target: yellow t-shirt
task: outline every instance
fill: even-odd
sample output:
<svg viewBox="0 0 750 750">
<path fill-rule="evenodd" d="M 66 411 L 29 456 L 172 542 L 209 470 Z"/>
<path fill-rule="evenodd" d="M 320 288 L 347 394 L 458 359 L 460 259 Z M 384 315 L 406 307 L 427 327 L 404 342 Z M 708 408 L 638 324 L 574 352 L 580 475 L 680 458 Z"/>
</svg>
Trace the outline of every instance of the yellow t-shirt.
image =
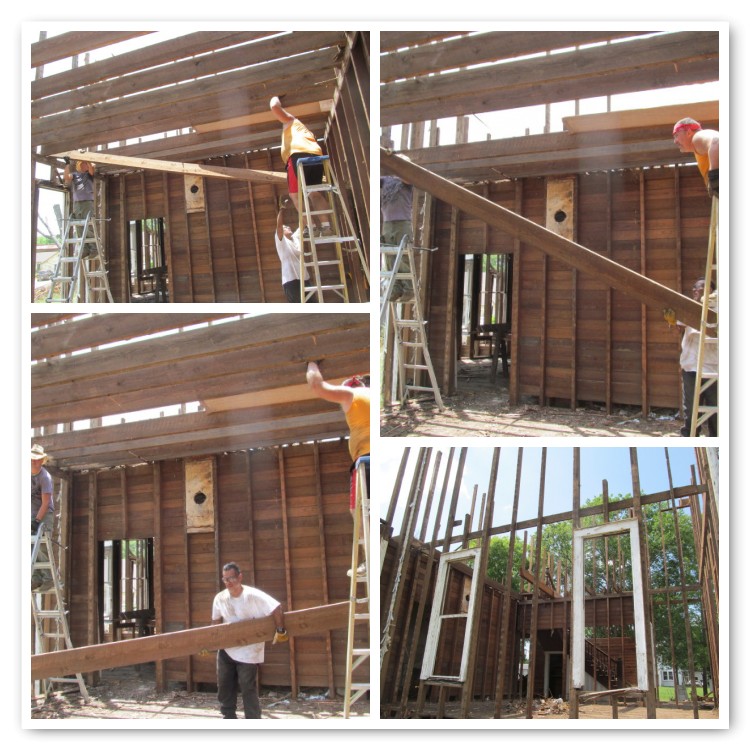
<svg viewBox="0 0 750 750">
<path fill-rule="evenodd" d="M 706 184 L 708 184 L 708 174 L 710 163 L 708 154 L 701 154 L 694 152 L 697 164 Z"/>
<path fill-rule="evenodd" d="M 356 388 L 353 392 L 354 397 L 350 408 L 345 412 L 346 420 L 350 430 L 349 449 L 353 461 L 370 452 L 370 393 L 368 388 Z"/>
<path fill-rule="evenodd" d="M 313 155 L 322 155 L 322 150 L 314 136 L 299 120 L 295 119 L 283 128 L 282 137 L 281 154 L 283 162 L 286 164 L 291 155 L 295 153 L 307 153 Z"/>
</svg>

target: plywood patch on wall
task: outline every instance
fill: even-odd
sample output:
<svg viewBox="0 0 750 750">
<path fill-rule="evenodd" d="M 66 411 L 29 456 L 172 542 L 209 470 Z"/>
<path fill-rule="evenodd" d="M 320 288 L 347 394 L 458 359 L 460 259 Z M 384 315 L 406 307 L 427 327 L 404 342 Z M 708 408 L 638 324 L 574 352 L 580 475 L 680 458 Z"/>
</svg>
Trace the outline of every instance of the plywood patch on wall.
<svg viewBox="0 0 750 750">
<path fill-rule="evenodd" d="M 189 213 L 203 212 L 205 208 L 205 197 L 203 177 L 195 175 L 184 175 L 186 211 Z"/>
<path fill-rule="evenodd" d="M 574 177 L 554 179 L 547 179 L 546 222 L 546 229 L 575 242 L 575 195 L 576 181 Z"/>
<path fill-rule="evenodd" d="M 187 533 L 214 532 L 214 486 L 215 468 L 213 458 L 185 461 L 185 500 L 187 529 Z"/>
</svg>

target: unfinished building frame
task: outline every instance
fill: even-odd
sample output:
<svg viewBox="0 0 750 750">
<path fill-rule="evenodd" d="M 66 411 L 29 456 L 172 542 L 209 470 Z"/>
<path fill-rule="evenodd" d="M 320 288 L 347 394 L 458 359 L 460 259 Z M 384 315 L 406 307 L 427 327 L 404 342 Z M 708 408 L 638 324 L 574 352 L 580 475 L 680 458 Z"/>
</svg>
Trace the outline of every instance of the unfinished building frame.
<svg viewBox="0 0 750 750">
<path fill-rule="evenodd" d="M 281 268 L 273 237 L 280 198 L 288 191 L 279 151 L 282 130 L 268 106 L 274 95 L 316 135 L 331 163 L 365 256 L 369 258 L 369 33 L 352 31 L 194 31 L 175 36 L 158 32 L 69 31 L 31 43 L 31 141 L 32 151 L 31 300 L 35 300 L 35 278 L 51 247 L 37 244 L 39 234 L 59 243 L 59 223 L 69 212 L 69 199 L 62 178 L 65 157 L 95 162 L 95 219 L 101 222 L 109 284 L 115 302 L 286 302 L 281 283 Z M 368 291 L 360 261 L 347 252 L 345 259 L 351 302 L 367 302 Z M 114 46 L 112 56 L 88 63 L 91 51 L 140 36 L 143 46 L 125 52 Z M 42 211 L 50 193 L 57 195 L 58 219 Z M 55 73 L 54 64 L 70 59 L 69 68 Z M 95 293 L 87 302 L 106 302 Z M 296 228 L 290 210 L 285 222 Z"/>
<path fill-rule="evenodd" d="M 526 402 L 558 406 L 639 407 L 645 416 L 655 408 L 680 409 L 679 336 L 664 322 L 664 308 L 686 307 L 698 319 L 688 290 L 705 271 L 711 204 L 692 154 L 679 153 L 670 136 L 675 121 L 693 112 L 706 128 L 718 128 L 718 101 L 611 112 L 612 96 L 719 81 L 719 31 L 648 32 L 610 31 L 381 32 L 381 170 L 404 179 L 415 188 L 413 221 L 416 245 L 438 249 L 424 257 L 422 269 L 422 308 L 429 323 L 429 348 L 443 397 L 460 392 L 459 364 L 501 353 L 510 405 Z M 511 123 L 517 109 L 544 108 L 543 133 L 513 136 L 468 142 L 469 119 L 501 111 Z M 581 100 L 606 96 L 606 113 L 579 115 Z M 442 134 L 438 121 L 456 116 L 456 140 Z M 559 133 L 551 125 L 551 111 L 571 111 Z M 389 366 L 386 360 L 385 403 L 389 405 Z M 413 163 L 400 161 L 391 151 L 402 151 Z"/>
<path fill-rule="evenodd" d="M 671 449 L 649 449 L 649 483 L 664 483 L 657 492 L 642 493 L 638 449 L 619 450 L 620 472 L 630 476 L 631 491 L 610 498 L 608 479 L 601 480 L 601 496 L 582 501 L 581 452 L 613 450 L 575 448 L 562 473 L 569 472 L 572 507 L 560 510 L 561 473 L 555 473 L 557 487 L 547 488 L 547 449 L 542 447 L 538 478 L 524 468 L 524 447 L 504 463 L 509 475 L 499 475 L 501 448 L 480 460 L 473 456 L 471 479 L 465 475 L 469 448 L 450 449 L 442 472 L 443 452 L 421 447 L 414 457 L 406 447 L 381 528 L 381 544 L 385 551 L 381 572 L 381 717 L 391 718 L 533 718 L 541 699 L 554 698 L 569 718 L 590 718 L 590 703 L 603 703 L 612 719 L 637 704 L 644 718 L 659 718 L 662 708 L 682 708 L 684 718 L 705 718 L 719 706 L 719 559 L 718 448 L 680 449 L 681 473 L 690 483 L 673 486 Z M 519 519 L 519 502 L 538 483 L 538 515 Z M 510 518 L 501 513 L 495 497 L 499 480 L 511 500 Z M 685 681 L 667 696 L 659 665 Z M 459 500 L 462 485 L 484 475 L 487 486 L 474 485 L 472 498 Z M 662 459 L 661 480 L 654 478 L 653 463 Z"/>
<path fill-rule="evenodd" d="M 187 314 L 39 314 L 32 315 L 31 407 L 35 441 L 44 445 L 54 479 L 62 574 L 74 650 L 53 651 L 50 643 L 32 658 L 32 679 L 81 671 L 91 686 L 99 682 L 102 669 L 154 661 L 157 690 L 178 683 L 191 691 L 216 683 L 215 650 L 232 644 L 273 638 L 273 623 L 260 620 L 243 634 L 229 625 L 211 626 L 211 603 L 221 585 L 221 566 L 232 559 L 240 565 L 245 583 L 263 589 L 283 604 L 290 645 L 267 647 L 260 684 L 287 688 L 294 694 L 307 687 L 327 688 L 332 699 L 345 686 L 349 580 L 353 527 L 348 508 L 350 458 L 346 442 L 347 428 L 341 409 L 313 396 L 305 381 L 306 361 L 323 359 L 326 376 L 340 379 L 369 368 L 369 316 L 360 314 L 276 315 Z M 354 676 L 360 682 L 370 682 L 363 667 Z M 358 634 L 357 647 L 367 648 Z"/>
</svg>

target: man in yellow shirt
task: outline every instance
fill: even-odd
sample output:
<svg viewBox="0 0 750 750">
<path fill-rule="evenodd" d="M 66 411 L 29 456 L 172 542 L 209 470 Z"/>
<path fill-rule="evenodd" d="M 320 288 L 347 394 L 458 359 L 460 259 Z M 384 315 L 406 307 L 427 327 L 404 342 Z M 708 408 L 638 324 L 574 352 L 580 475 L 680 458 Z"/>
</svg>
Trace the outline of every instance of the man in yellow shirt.
<svg viewBox="0 0 750 750">
<path fill-rule="evenodd" d="M 322 150 L 315 137 L 300 121 L 282 107 L 279 98 L 275 96 L 270 100 L 270 108 L 277 120 L 282 123 L 281 157 L 285 164 L 289 194 L 296 209 L 300 210 L 298 195 L 299 186 L 297 178 L 298 172 L 297 161 L 301 158 L 322 155 Z M 304 166 L 306 185 L 320 184 L 323 179 L 323 165 Z M 313 211 L 325 211 L 328 207 L 326 200 L 320 192 L 311 192 L 310 197 Z M 320 222 L 318 216 L 314 216 L 313 221 L 317 230 L 324 235 L 332 233 L 330 222 Z"/>
<path fill-rule="evenodd" d="M 354 510 L 356 498 L 356 486 L 357 466 L 361 463 L 365 465 L 368 497 L 370 488 L 370 390 L 360 376 L 354 376 L 347 379 L 339 386 L 328 383 L 324 380 L 317 363 L 309 361 L 306 376 L 308 384 L 316 396 L 340 405 L 344 413 L 350 431 L 349 450 L 353 462 L 350 469 L 350 510 Z"/>
<path fill-rule="evenodd" d="M 683 153 L 693 153 L 710 195 L 719 197 L 719 132 L 711 129 L 703 129 L 700 123 L 691 118 L 683 118 L 674 125 L 673 132 L 673 140 Z"/>
</svg>

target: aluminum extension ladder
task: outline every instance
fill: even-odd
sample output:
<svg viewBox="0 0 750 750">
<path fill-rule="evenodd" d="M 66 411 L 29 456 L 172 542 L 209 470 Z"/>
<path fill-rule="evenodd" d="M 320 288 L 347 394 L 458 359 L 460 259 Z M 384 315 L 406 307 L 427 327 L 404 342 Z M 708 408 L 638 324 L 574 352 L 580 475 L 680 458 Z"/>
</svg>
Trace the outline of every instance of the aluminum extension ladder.
<svg viewBox="0 0 750 750">
<path fill-rule="evenodd" d="M 103 293 L 106 299 L 101 301 L 113 302 L 109 285 L 106 265 L 101 248 L 101 240 L 96 219 L 89 213 L 84 220 L 69 218 L 64 222 L 60 246 L 60 250 L 47 297 L 45 301 L 49 303 L 74 303 L 82 278 L 85 291 L 84 296 L 85 301 L 91 302 L 93 293 Z M 55 293 L 59 291 L 59 298 L 55 298 Z"/>
<path fill-rule="evenodd" d="M 405 235 L 399 245 L 381 245 L 380 250 L 383 267 L 381 271 L 381 324 L 391 321 L 394 329 L 394 352 L 397 368 L 399 400 L 402 405 L 411 393 L 431 393 L 440 410 L 444 407 L 427 344 L 426 322 L 422 313 L 420 283 L 415 269 L 414 248 Z M 413 299 L 401 301 L 389 301 L 395 280 L 408 281 L 413 291 Z M 419 383 L 421 373 L 427 374 L 429 385 Z"/>
<path fill-rule="evenodd" d="M 300 280 L 305 279 L 309 275 L 309 280 L 301 284 L 301 302 L 350 302 L 344 258 L 357 253 L 368 288 L 370 282 L 368 266 L 360 241 L 354 231 L 354 227 L 331 166 L 329 156 L 311 156 L 298 159 L 298 205 L 303 216 L 306 230 L 300 232 L 302 251 L 300 255 Z M 306 184 L 304 165 L 322 165 L 324 177 L 321 184 Z M 324 217 L 330 220 L 331 234 L 322 235 L 315 230 L 313 217 Z M 321 194 L 326 198 L 327 208 L 314 210 L 309 196 L 315 193 Z M 363 290 L 359 295 L 360 299 L 367 299 L 367 291 Z M 332 268 L 333 272 L 320 272 L 325 268 Z"/>
<path fill-rule="evenodd" d="M 370 595 L 369 588 L 369 505 L 365 465 L 359 462 L 356 472 L 356 502 L 354 512 L 354 523 L 350 578 L 349 613 L 347 644 L 347 667 L 344 700 L 344 718 L 349 718 L 351 705 L 370 690 L 370 682 L 353 682 L 355 670 L 370 659 L 369 641 L 369 625 L 370 621 L 369 606 Z M 366 641 L 368 647 L 355 647 L 355 637 L 358 629 L 362 631 L 360 639 Z M 358 605 L 366 604 L 366 611 L 358 611 Z M 363 597 L 360 591 L 362 585 L 366 589 Z"/>
<path fill-rule="evenodd" d="M 56 564 L 50 531 L 43 522 L 39 527 L 36 534 L 32 534 L 31 574 L 33 579 L 34 573 L 49 573 L 51 580 L 51 587 L 41 592 L 32 591 L 32 611 L 36 634 L 35 653 L 45 653 L 73 648 L 70 636 L 68 621 L 63 598 L 60 574 Z M 73 683 L 77 685 L 84 700 L 90 699 L 81 673 L 76 673 L 74 677 L 49 677 L 42 680 L 42 692 L 46 697 L 55 683 Z M 46 643 L 51 643 L 52 648 L 45 649 Z M 45 603 L 44 596 L 48 597 Z"/>
<path fill-rule="evenodd" d="M 718 257 L 717 246 L 718 224 L 718 197 L 713 196 L 712 201 L 707 259 L 704 280 L 704 292 L 702 306 L 698 359 L 691 420 L 690 436 L 695 437 L 698 433 L 702 424 L 716 414 L 718 426 L 718 375 L 703 376 L 705 352 L 707 346 L 718 346 L 718 305 L 715 306 L 716 324 L 708 324 L 709 311 L 714 307 L 710 304 L 712 295 L 712 279 L 716 276 L 716 287 L 714 300 L 718 297 Z M 702 393 L 716 384 L 717 393 L 717 406 L 701 404 L 700 400 Z M 715 340 L 708 343 L 707 339 L 712 338 L 709 334 L 710 328 L 714 328 Z"/>
</svg>

